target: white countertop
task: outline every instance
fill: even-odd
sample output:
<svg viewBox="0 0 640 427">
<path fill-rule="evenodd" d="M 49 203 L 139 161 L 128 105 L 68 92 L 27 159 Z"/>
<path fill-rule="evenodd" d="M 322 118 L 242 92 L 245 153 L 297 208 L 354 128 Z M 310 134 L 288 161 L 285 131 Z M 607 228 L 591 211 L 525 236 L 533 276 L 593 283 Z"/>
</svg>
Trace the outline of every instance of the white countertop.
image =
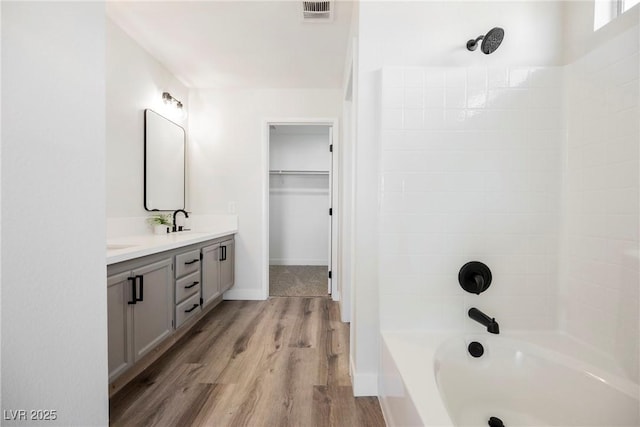
<svg viewBox="0 0 640 427">
<path fill-rule="evenodd" d="M 237 233 L 237 228 L 233 228 L 226 226 L 220 226 L 204 231 L 187 231 L 158 235 L 139 235 L 111 238 L 107 240 L 106 257 L 107 265 L 113 264 L 165 251 L 174 249 Z"/>
</svg>

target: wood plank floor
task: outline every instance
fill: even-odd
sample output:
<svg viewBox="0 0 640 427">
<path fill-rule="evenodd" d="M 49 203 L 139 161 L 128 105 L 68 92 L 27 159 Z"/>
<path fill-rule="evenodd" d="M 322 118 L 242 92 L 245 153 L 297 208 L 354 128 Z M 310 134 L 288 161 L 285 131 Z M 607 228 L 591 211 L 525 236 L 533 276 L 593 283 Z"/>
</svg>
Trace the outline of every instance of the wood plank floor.
<svg viewBox="0 0 640 427">
<path fill-rule="evenodd" d="M 349 325 L 340 322 L 337 303 L 326 297 L 287 297 L 258 301 L 224 301 L 202 320 L 168 352 L 110 399 L 110 425 L 117 426 L 359 426 L 373 427 L 385 425 L 377 397 L 354 398 L 348 370 Z"/>
</svg>

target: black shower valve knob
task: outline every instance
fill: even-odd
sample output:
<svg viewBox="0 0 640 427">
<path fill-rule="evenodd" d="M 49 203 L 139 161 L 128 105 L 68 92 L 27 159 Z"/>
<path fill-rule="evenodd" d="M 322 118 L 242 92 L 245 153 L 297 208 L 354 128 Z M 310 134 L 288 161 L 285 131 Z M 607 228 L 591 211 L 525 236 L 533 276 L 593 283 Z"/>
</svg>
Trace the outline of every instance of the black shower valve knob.
<svg viewBox="0 0 640 427">
<path fill-rule="evenodd" d="M 491 284 L 492 276 L 490 269 L 484 263 L 477 261 L 471 261 L 462 266 L 459 272 L 458 279 L 460 286 L 466 291 L 470 293 L 479 294 L 487 290 Z"/>
</svg>

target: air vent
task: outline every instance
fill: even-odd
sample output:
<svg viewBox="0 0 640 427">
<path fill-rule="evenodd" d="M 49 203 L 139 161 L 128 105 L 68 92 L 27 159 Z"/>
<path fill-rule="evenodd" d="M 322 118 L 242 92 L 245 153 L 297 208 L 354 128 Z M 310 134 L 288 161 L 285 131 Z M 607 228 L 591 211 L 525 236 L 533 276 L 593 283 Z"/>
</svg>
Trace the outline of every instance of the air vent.
<svg viewBox="0 0 640 427">
<path fill-rule="evenodd" d="M 327 22 L 333 20 L 333 14 L 332 1 L 303 1 L 303 13 L 304 21 L 309 22 Z"/>
</svg>

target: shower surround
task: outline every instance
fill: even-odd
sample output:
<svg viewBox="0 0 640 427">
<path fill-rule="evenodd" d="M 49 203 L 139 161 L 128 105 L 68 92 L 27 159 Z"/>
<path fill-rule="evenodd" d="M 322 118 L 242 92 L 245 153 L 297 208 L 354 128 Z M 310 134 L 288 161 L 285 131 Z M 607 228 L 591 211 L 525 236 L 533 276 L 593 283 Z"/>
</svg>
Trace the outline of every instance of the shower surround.
<svg viewBox="0 0 640 427">
<path fill-rule="evenodd" d="M 631 28 L 596 48 L 567 66 L 565 83 L 567 96 L 567 163 L 564 168 L 565 204 L 563 211 L 561 268 L 559 306 L 559 328 L 613 357 L 631 379 L 638 383 L 640 302 L 639 226 L 640 220 L 639 201 L 640 177 L 639 173 L 640 117 L 639 104 L 640 32 L 637 24 Z"/>
<path fill-rule="evenodd" d="M 481 328 L 466 315 L 472 305 L 496 318 L 506 329 L 553 329 L 557 324 L 557 274 L 561 201 L 564 124 L 562 86 L 563 67 L 385 67 L 382 72 L 381 127 L 379 185 L 380 208 L 379 251 L 380 326 L 382 330 L 457 330 L 477 331 Z M 490 288 L 480 296 L 465 293 L 457 284 L 457 273 L 461 266 L 472 260 L 482 261 L 492 269 L 494 279 Z"/>
<path fill-rule="evenodd" d="M 479 326 L 467 317 L 468 307 L 475 306 L 494 317 L 505 330 L 560 330 L 594 348 L 618 364 L 628 378 L 638 382 L 639 220 L 639 138 L 638 110 L 639 32 L 636 25 L 564 67 L 384 67 L 381 73 L 379 176 L 379 264 L 380 330 L 479 331 Z M 457 283 L 457 271 L 469 260 L 483 261 L 493 270 L 493 285 L 480 296 L 463 293 Z"/>
</svg>

